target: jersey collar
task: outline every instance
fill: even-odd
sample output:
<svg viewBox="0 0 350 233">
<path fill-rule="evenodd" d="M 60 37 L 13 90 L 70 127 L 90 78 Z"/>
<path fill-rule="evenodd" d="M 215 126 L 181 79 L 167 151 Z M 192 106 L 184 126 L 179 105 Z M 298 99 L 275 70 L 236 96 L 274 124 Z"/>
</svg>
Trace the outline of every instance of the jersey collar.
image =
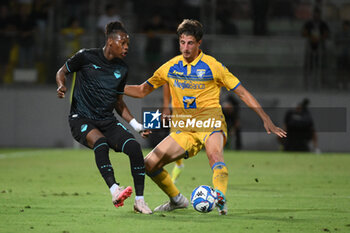
<svg viewBox="0 0 350 233">
<path fill-rule="evenodd" d="M 204 54 L 202 50 L 200 50 L 200 53 L 195 60 L 194 59 L 191 63 L 187 63 L 183 58 L 182 56 L 183 65 L 184 67 L 188 65 L 195 66 L 196 66 L 199 61 L 200 61 Z"/>
</svg>

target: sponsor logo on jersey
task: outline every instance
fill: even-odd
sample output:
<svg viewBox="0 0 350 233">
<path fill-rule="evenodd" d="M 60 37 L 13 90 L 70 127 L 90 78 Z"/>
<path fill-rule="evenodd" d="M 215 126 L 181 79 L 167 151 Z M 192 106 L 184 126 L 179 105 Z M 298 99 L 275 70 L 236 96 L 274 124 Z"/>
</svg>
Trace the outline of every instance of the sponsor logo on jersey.
<svg viewBox="0 0 350 233">
<path fill-rule="evenodd" d="M 185 89 L 205 89 L 205 84 L 201 83 L 197 83 L 190 81 L 183 81 L 175 80 L 174 82 L 174 86 L 178 88 Z"/>
<path fill-rule="evenodd" d="M 185 110 L 186 109 L 192 109 L 197 108 L 196 103 L 196 97 L 183 96 L 183 101 Z"/>
<path fill-rule="evenodd" d="M 93 68 L 96 69 L 101 69 L 101 67 L 94 64 L 92 64 Z"/>
<path fill-rule="evenodd" d="M 182 76 L 184 73 L 183 72 L 179 72 L 175 70 L 173 70 L 173 74 Z"/>
</svg>

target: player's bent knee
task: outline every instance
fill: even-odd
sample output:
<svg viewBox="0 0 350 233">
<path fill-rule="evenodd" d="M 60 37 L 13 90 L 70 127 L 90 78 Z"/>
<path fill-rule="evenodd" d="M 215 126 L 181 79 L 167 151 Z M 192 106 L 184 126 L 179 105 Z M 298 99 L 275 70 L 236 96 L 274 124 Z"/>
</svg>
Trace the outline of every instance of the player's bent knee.
<svg viewBox="0 0 350 233">
<path fill-rule="evenodd" d="M 133 148 L 133 147 L 137 149 L 141 147 L 140 146 L 138 142 L 137 142 L 135 138 L 131 137 L 127 139 L 118 146 L 118 148 L 121 152 L 126 153 L 127 150 L 128 152 L 128 149 Z"/>
<path fill-rule="evenodd" d="M 137 142 L 135 138 L 130 138 L 126 140 L 125 140 L 123 144 L 122 145 L 122 152 L 123 152 L 127 149 L 133 148 L 134 149 L 139 149 L 137 150 L 141 149 L 141 147 L 139 143 Z"/>
<path fill-rule="evenodd" d="M 101 149 L 102 147 L 106 147 L 109 148 L 108 145 L 106 137 L 102 137 L 98 139 L 97 139 L 93 146 L 93 150 L 96 151 L 94 150 Z"/>
<path fill-rule="evenodd" d="M 155 165 L 151 160 L 150 158 L 146 157 L 145 160 L 144 159 L 146 173 L 147 175 L 152 173 L 156 170 L 159 170 L 157 169 L 156 169 Z"/>
<path fill-rule="evenodd" d="M 90 148 L 94 148 L 95 144 L 100 140 L 104 140 L 106 139 L 103 134 L 96 129 L 92 129 L 86 136 L 86 142 L 88 147 Z"/>
<path fill-rule="evenodd" d="M 158 148 L 156 148 L 146 156 L 144 161 L 145 163 L 146 171 L 151 172 L 151 173 L 162 168 L 164 165 L 163 161 L 162 163 L 162 159 L 164 155 L 163 151 L 162 153 Z"/>
<path fill-rule="evenodd" d="M 163 168 L 157 170 L 152 172 L 153 171 L 147 171 L 147 167 L 146 169 L 146 174 L 150 177 L 154 177 L 160 174 L 163 170 Z"/>
</svg>

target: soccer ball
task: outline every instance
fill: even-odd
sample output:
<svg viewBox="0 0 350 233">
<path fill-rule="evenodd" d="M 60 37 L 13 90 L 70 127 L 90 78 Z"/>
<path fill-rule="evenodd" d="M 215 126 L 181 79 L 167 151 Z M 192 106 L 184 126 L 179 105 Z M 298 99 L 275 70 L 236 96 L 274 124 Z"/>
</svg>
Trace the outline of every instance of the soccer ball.
<svg viewBox="0 0 350 233">
<path fill-rule="evenodd" d="M 203 213 L 207 213 L 211 211 L 215 208 L 216 205 L 217 195 L 214 189 L 210 187 L 205 185 L 201 185 L 201 186 L 196 187 L 193 191 L 191 195 L 191 203 L 194 209 L 199 212 Z"/>
</svg>

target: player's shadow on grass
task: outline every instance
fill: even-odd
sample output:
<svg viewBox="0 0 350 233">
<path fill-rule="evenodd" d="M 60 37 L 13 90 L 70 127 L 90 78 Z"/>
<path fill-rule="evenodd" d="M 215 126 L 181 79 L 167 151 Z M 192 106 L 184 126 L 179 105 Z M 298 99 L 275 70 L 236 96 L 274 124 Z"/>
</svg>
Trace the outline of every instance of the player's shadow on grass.
<svg viewBox="0 0 350 233">
<path fill-rule="evenodd" d="M 221 216 L 219 215 L 217 210 L 216 209 L 209 213 L 200 213 L 191 208 L 187 208 L 189 209 L 182 209 L 176 210 L 169 212 L 156 212 L 150 215 L 142 215 L 140 214 L 136 215 L 138 218 L 138 220 L 152 221 L 156 220 L 157 221 L 164 221 L 166 222 L 170 220 L 173 222 L 186 223 L 199 223 L 197 222 L 207 223 L 209 222 L 216 223 L 220 217 L 221 221 L 232 221 L 235 217 L 233 213 L 225 216 Z M 129 212 L 132 214 L 124 215 L 123 218 L 128 218 L 133 219 L 135 218 L 135 214 L 133 212 Z"/>
<path fill-rule="evenodd" d="M 328 214 L 332 212 L 338 212 L 337 210 L 331 209 L 255 209 L 245 210 L 241 209 L 241 210 L 236 209 L 232 214 L 236 219 L 249 219 L 271 221 L 283 221 L 287 222 L 296 221 L 309 221 L 309 219 L 294 218 L 292 214 L 298 212 L 324 212 Z M 280 216 L 278 217 L 262 215 L 260 214 L 275 214 L 279 215 L 284 213 L 285 215 L 284 216 Z M 290 212 L 290 215 L 286 214 Z"/>
<path fill-rule="evenodd" d="M 211 222 L 216 223 L 218 220 L 223 221 L 229 221 L 252 220 L 274 221 L 287 222 L 300 222 L 309 221 L 310 219 L 299 218 L 295 218 L 292 213 L 301 212 L 323 212 L 327 213 L 339 211 L 332 209 L 234 209 L 228 212 L 228 215 L 224 216 L 220 216 L 216 210 L 216 209 L 209 213 L 199 213 L 189 207 L 188 209 L 175 210 L 170 212 L 156 212 L 151 215 L 144 215 L 138 214 L 138 220 L 153 221 L 169 221 L 169 220 L 181 223 L 199 222 L 206 223 Z M 124 215 L 123 218 L 128 218 L 132 219 L 135 218 L 135 214 L 131 211 L 130 214 Z M 273 216 L 278 215 L 280 216 Z"/>
<path fill-rule="evenodd" d="M 228 185 L 228 189 L 231 190 L 235 190 L 236 192 L 240 191 L 259 192 L 272 192 L 270 193 L 276 192 L 280 192 L 278 193 L 285 192 L 290 192 L 290 190 L 279 188 L 275 188 L 272 186 L 271 186 L 264 184 L 250 184 L 248 185 Z"/>
</svg>

